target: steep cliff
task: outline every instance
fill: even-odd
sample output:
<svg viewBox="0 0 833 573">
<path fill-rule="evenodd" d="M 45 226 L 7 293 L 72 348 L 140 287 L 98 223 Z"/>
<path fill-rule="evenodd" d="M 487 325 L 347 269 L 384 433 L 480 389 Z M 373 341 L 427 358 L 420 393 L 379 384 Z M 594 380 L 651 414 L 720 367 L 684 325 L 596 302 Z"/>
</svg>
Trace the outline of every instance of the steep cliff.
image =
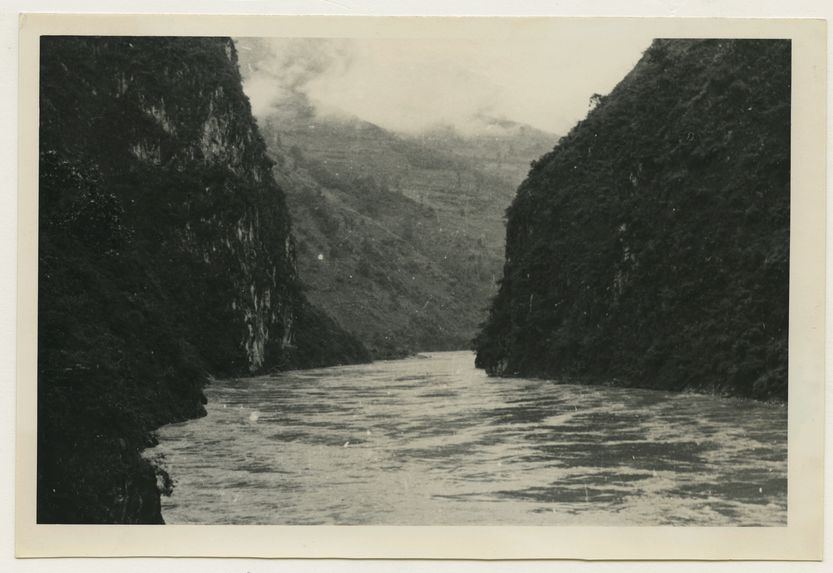
<svg viewBox="0 0 833 573">
<path fill-rule="evenodd" d="M 242 89 L 233 42 L 219 38 L 152 38 L 44 37 L 41 44 L 38 425 L 38 520 L 44 522 L 160 522 L 158 489 L 171 487 L 164 470 L 140 458 L 139 451 L 153 442 L 151 431 L 159 425 L 203 414 L 202 388 L 209 373 L 223 375 L 366 360 L 363 346 L 306 302 L 298 283 L 289 214 Z"/>
<path fill-rule="evenodd" d="M 754 397 L 786 399 L 788 314 L 790 167 L 790 42 L 776 40 L 656 40 L 629 75 L 607 96 L 594 96 L 595 109 L 536 164 L 508 210 L 506 260 L 500 289 L 477 341 L 477 364 L 493 374 L 574 377 L 586 381 L 615 379 L 627 384 L 658 388 L 707 390 Z"/>
</svg>

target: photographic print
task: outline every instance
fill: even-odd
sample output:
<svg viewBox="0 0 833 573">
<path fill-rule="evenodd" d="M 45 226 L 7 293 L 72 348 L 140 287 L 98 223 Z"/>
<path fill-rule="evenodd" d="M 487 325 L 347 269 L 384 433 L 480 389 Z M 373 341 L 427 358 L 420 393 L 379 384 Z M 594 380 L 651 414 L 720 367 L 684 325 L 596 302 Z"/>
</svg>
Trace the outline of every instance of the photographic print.
<svg viewBox="0 0 833 573">
<path fill-rule="evenodd" d="M 664 34 L 661 27 L 589 20 L 544 34 L 506 22 L 500 33 L 465 34 L 448 21 L 434 33 L 351 34 L 323 26 L 282 34 L 236 28 L 229 34 L 44 33 L 37 36 L 37 185 L 36 524 L 299 526 L 582 526 L 778 530 L 795 524 L 788 492 L 795 377 L 791 374 L 791 247 L 795 225 L 795 41 L 790 35 Z"/>
</svg>

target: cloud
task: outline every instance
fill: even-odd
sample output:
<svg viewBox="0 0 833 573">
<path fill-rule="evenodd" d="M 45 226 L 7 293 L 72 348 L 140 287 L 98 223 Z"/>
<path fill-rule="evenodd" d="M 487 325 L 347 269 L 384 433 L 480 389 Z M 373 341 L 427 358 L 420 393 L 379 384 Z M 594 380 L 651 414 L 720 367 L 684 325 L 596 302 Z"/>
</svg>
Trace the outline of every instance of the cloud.
<svg viewBox="0 0 833 573">
<path fill-rule="evenodd" d="M 355 116 L 398 132 L 415 133 L 440 126 L 452 126 L 465 133 L 480 133 L 494 128 L 493 118 L 529 124 L 546 131 L 563 134 L 587 113 L 589 97 L 594 93 L 607 93 L 631 69 L 650 42 L 650 36 L 624 31 L 619 35 L 600 30 L 589 33 L 567 30 L 557 38 L 548 39 L 515 37 L 503 39 L 375 39 L 258 38 L 237 40 L 245 88 L 256 116 L 300 114 Z"/>
<path fill-rule="evenodd" d="M 345 41 L 322 39 L 272 39 L 249 38 L 236 40 L 241 71 L 244 81 L 244 90 L 251 102 L 253 113 L 259 117 L 275 114 L 298 112 L 296 106 L 314 106 L 307 96 L 308 87 L 314 80 L 326 77 L 330 74 L 339 74 L 350 62 L 350 50 Z M 288 105 L 293 109 L 285 109 Z"/>
</svg>

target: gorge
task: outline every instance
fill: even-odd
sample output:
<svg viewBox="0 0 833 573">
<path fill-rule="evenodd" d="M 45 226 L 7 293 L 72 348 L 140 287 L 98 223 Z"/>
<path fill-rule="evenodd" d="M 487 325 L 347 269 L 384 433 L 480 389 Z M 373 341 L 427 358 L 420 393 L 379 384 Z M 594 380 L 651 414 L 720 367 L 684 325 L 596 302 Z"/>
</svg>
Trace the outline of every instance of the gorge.
<svg viewBox="0 0 833 573">
<path fill-rule="evenodd" d="M 325 114 L 296 88 L 274 108 L 256 113 L 245 85 L 259 65 L 257 39 L 182 37 L 45 37 L 41 40 L 38 295 L 38 523 L 164 523 L 163 508 L 181 522 L 457 524 L 502 520 L 508 523 L 607 523 L 617 511 L 625 524 L 657 524 L 654 501 L 663 500 L 662 524 L 782 524 L 786 518 L 786 425 L 790 220 L 790 42 L 783 40 L 656 40 L 609 95 L 593 94 L 588 115 L 563 137 L 486 112 L 476 114 L 483 132 L 469 133 L 446 124 L 410 134 L 348 114 Z M 376 496 L 377 506 L 325 499 L 333 487 L 343 495 Z M 179 499 L 215 501 L 181 503 L 170 495 L 176 482 L 186 485 Z M 297 493 L 315 483 L 308 500 Z"/>
</svg>

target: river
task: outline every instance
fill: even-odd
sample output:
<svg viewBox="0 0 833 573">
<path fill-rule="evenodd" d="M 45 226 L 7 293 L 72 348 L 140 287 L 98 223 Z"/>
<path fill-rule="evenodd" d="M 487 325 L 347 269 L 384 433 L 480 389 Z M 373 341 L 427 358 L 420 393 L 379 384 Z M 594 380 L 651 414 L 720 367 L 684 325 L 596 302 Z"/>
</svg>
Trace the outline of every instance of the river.
<svg viewBox="0 0 833 573">
<path fill-rule="evenodd" d="M 787 406 L 711 396 L 614 387 L 572 385 L 537 379 L 489 378 L 474 367 L 472 352 L 446 352 L 372 364 L 289 372 L 259 377 L 217 381 L 207 388 L 208 417 L 163 427 L 159 432 L 160 444 L 147 455 L 162 455 L 176 485 L 171 497 L 163 499 L 163 516 L 169 524 L 560 525 L 787 525 Z"/>
</svg>

